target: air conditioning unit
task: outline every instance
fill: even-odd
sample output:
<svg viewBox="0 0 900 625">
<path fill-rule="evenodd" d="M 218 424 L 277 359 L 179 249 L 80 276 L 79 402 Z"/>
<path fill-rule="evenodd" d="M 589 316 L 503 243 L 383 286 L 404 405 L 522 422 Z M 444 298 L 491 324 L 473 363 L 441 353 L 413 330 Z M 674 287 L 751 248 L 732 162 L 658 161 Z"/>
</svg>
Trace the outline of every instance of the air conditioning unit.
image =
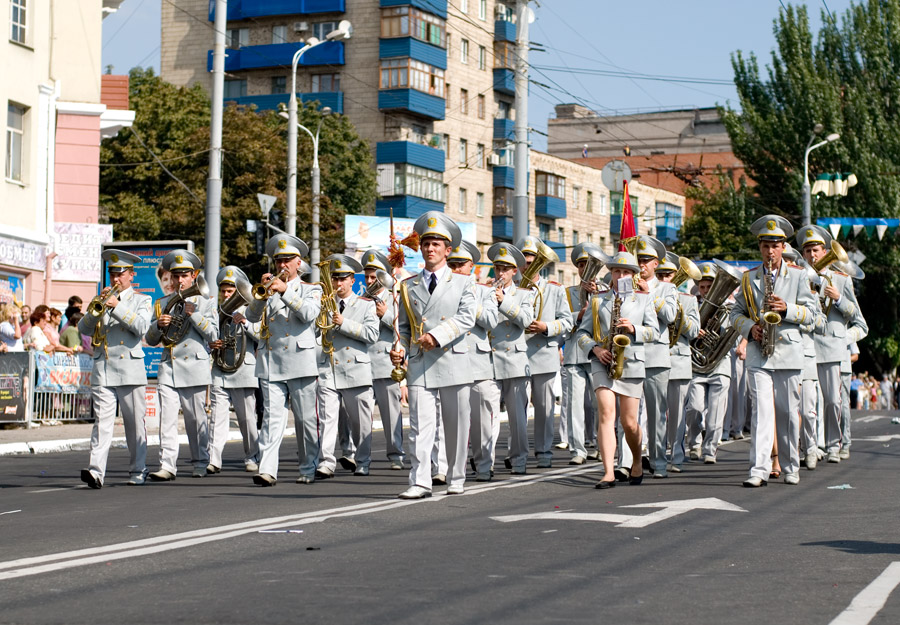
<svg viewBox="0 0 900 625">
<path fill-rule="evenodd" d="M 309 23 L 305 21 L 297 21 L 299 22 L 294 22 L 293 27 L 294 32 L 304 32 L 309 30 Z"/>
<path fill-rule="evenodd" d="M 501 19 L 505 17 L 507 9 L 504 5 L 499 3 L 495 5 L 495 17 Z"/>
<path fill-rule="evenodd" d="M 489 156 L 488 161 L 491 166 L 499 166 L 501 161 L 500 156 L 501 155 L 496 154 L 492 154 L 490 155 Z"/>
</svg>

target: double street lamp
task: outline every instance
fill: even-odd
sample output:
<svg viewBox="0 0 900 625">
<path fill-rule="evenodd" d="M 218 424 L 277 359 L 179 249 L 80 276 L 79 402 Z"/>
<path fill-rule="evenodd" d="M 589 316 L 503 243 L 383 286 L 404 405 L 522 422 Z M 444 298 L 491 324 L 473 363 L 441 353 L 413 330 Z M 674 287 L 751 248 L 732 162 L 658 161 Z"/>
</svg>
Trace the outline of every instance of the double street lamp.
<svg viewBox="0 0 900 625">
<path fill-rule="evenodd" d="M 301 128 L 309 134 L 314 143 L 314 163 L 312 173 L 312 224 L 310 257 L 313 281 L 318 281 L 319 243 L 319 227 L 320 223 L 319 206 L 319 197 L 320 187 L 318 157 L 319 132 L 322 122 L 321 118 L 315 135 L 297 122 L 297 108 L 296 81 L 297 67 L 303 55 L 309 50 L 329 41 L 349 39 L 352 33 L 352 27 L 350 21 L 342 20 L 336 29 L 328 34 L 322 42 L 312 36 L 307 40 L 304 46 L 295 52 L 292 61 L 291 88 L 287 114 L 288 122 L 288 170 L 286 190 L 287 200 L 287 213 L 285 223 L 287 232 L 292 235 L 296 235 L 297 144 L 298 137 L 297 128 Z M 322 112 L 327 114 L 331 111 L 326 108 Z"/>
<path fill-rule="evenodd" d="M 815 126 L 807 145 L 804 156 L 804 174 L 802 191 L 803 193 L 803 207 L 802 221 L 804 226 L 811 224 L 811 189 L 808 172 L 809 166 L 809 154 L 814 150 L 827 144 L 838 140 L 841 136 L 837 133 L 832 133 L 826 136 L 824 140 L 814 144 L 816 137 L 823 131 L 824 126 L 818 122 Z"/>
</svg>

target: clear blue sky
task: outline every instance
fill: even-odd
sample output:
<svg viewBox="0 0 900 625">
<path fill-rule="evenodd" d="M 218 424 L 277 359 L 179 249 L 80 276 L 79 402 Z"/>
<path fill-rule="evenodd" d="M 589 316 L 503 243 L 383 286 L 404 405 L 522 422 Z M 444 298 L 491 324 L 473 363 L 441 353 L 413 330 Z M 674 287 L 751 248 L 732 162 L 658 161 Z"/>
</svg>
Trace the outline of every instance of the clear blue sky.
<svg viewBox="0 0 900 625">
<path fill-rule="evenodd" d="M 547 52 L 531 52 L 532 79 L 549 87 L 532 86 L 529 107 L 530 126 L 543 132 L 557 102 L 580 102 L 601 113 L 639 109 L 705 106 L 728 103 L 737 106 L 729 55 L 736 50 L 753 51 L 765 64 L 774 46 L 772 26 L 782 2 L 778 0 L 541 0 L 530 34 L 534 44 Z M 103 65 L 114 65 L 114 73 L 125 73 L 136 65 L 159 69 L 160 31 L 160 8 L 162 1 L 178 4 L 178 0 L 125 0 L 118 12 L 103 21 Z M 838 20 L 850 5 L 851 0 L 811 0 L 807 3 L 814 33 L 819 29 L 821 11 L 829 10 Z M 665 78 L 674 76 L 703 79 L 726 84 L 675 83 Z M 532 137 L 536 149 L 545 149 L 546 139 L 537 133 Z M 635 79 L 611 73 L 663 77 L 659 80 Z"/>
</svg>

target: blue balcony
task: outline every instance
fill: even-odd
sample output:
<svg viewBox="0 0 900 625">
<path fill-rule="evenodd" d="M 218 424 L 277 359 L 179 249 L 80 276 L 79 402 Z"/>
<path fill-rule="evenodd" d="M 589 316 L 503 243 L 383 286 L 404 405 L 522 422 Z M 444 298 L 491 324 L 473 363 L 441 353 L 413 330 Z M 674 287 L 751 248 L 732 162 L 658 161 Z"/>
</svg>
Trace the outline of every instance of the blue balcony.
<svg viewBox="0 0 900 625">
<path fill-rule="evenodd" d="M 435 171 L 445 172 L 446 154 L 443 150 L 412 142 L 397 141 L 393 142 L 376 143 L 376 164 L 391 163 L 407 163 Z"/>
<path fill-rule="evenodd" d="M 656 226 L 656 237 L 667 246 L 677 241 L 679 229 L 674 227 Z"/>
<path fill-rule="evenodd" d="M 328 13 L 345 13 L 345 0 L 228 0 L 227 20 L 232 21 L 271 16 Z M 214 21 L 215 14 L 214 9 L 214 2 L 210 2 L 208 17 L 209 21 Z"/>
<path fill-rule="evenodd" d="M 493 187 L 513 188 L 515 187 L 514 180 L 514 168 L 510 166 L 495 166 L 493 169 Z"/>
<path fill-rule="evenodd" d="M 507 119 L 501 119 L 494 119 L 493 128 L 493 140 L 514 140 L 515 123 L 513 120 Z"/>
<path fill-rule="evenodd" d="M 622 217 L 621 213 L 610 215 L 610 233 L 615 236 L 618 236 L 621 231 L 621 227 Z M 638 232 L 637 227 L 637 221 L 635 218 L 634 222 L 635 232 Z"/>
<path fill-rule="evenodd" d="M 505 68 L 495 68 L 493 71 L 493 89 L 498 92 L 508 95 L 515 96 L 514 70 Z"/>
<path fill-rule="evenodd" d="M 565 243 L 552 241 L 545 239 L 542 241 L 555 252 L 559 258 L 561 262 L 565 262 L 567 258 L 566 245 Z"/>
<path fill-rule="evenodd" d="M 503 41 L 516 42 L 516 24 L 506 20 L 496 20 L 494 28 L 495 33 L 494 36 L 495 41 Z"/>
<path fill-rule="evenodd" d="M 447 0 L 380 0 L 380 7 L 405 6 L 412 6 L 423 10 L 429 12 L 442 18 L 447 18 Z"/>
<path fill-rule="evenodd" d="M 414 59 L 444 70 L 447 70 L 447 53 L 446 49 L 409 37 L 380 39 L 379 44 L 379 58 L 387 58 L 406 57 Z"/>
<path fill-rule="evenodd" d="M 512 241 L 513 233 L 513 221 L 512 217 L 506 216 L 492 216 L 492 238 L 495 240 L 499 240 Z"/>
<path fill-rule="evenodd" d="M 289 98 L 289 94 L 279 94 L 254 95 L 231 98 L 225 97 L 224 102 L 233 102 L 239 105 L 249 106 L 254 105 L 260 110 L 277 110 L 280 103 L 287 105 Z M 343 92 L 316 92 L 312 93 L 297 94 L 300 101 L 304 104 L 312 102 L 318 102 L 318 108 L 329 107 L 333 112 L 343 114 Z"/>
<path fill-rule="evenodd" d="M 251 69 L 279 67 L 291 68 L 294 53 L 305 45 L 301 42 L 296 43 L 270 44 L 226 50 L 225 71 L 230 72 Z M 311 49 L 302 56 L 300 66 L 344 65 L 344 42 L 327 42 L 321 45 Z M 212 70 L 213 51 L 208 52 L 208 71 Z"/>
<path fill-rule="evenodd" d="M 380 199 L 376 201 L 375 215 L 382 217 L 390 217 L 392 207 L 394 217 L 410 218 L 414 219 L 429 211 L 444 211 L 444 204 L 433 200 L 408 195 L 406 196 L 393 196 Z"/>
<path fill-rule="evenodd" d="M 566 207 L 566 201 L 561 198 L 550 196 L 535 196 L 535 216 L 538 217 L 554 219 L 565 219 L 567 214 Z"/>
<path fill-rule="evenodd" d="M 433 120 L 443 120 L 445 116 L 445 99 L 412 89 L 393 89 L 379 91 L 378 102 L 378 108 L 382 111 L 406 111 Z"/>
</svg>

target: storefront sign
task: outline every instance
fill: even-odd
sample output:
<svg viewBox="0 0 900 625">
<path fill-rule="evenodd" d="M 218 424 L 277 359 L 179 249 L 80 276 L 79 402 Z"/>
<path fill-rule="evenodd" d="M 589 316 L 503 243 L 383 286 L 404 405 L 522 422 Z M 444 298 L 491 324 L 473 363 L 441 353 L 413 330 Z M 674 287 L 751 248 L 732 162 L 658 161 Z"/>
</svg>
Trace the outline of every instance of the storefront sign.
<svg viewBox="0 0 900 625">
<path fill-rule="evenodd" d="M 57 255 L 53 260 L 53 279 L 63 281 L 90 282 L 99 282 L 101 278 L 101 261 L 100 256 L 102 244 L 112 241 L 112 225 L 85 223 L 58 223 L 54 223 L 54 250 Z"/>
<path fill-rule="evenodd" d="M 43 272 L 46 268 L 46 246 L 24 241 L 8 238 L 0 237 L 0 264 L 24 268 Z"/>
<path fill-rule="evenodd" d="M 24 291 L 25 283 L 22 277 L 17 276 L 4 273 L 0 273 L 0 303 L 15 303 L 21 305 L 24 301 Z"/>
</svg>

